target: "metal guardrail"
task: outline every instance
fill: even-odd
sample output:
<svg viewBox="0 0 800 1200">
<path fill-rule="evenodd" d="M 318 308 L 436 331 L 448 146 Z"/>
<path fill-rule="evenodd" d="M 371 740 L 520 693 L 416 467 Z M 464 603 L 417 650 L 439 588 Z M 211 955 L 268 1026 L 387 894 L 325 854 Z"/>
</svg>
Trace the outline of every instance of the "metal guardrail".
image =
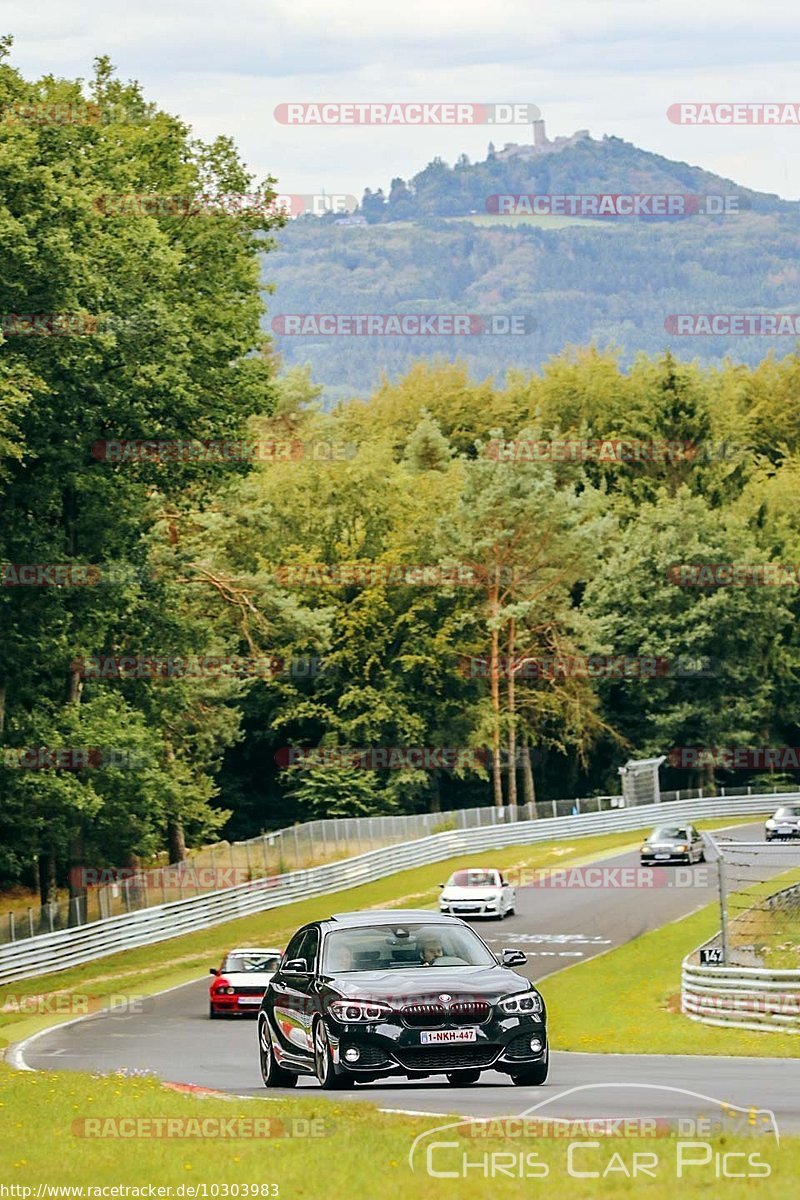
<svg viewBox="0 0 800 1200">
<path fill-rule="evenodd" d="M 749 1030 L 800 1033 L 800 970 L 780 970 L 751 967 L 700 965 L 690 962 L 696 951 L 684 960 L 682 967 L 682 1012 L 692 1020 L 708 1025 L 732 1027 Z M 717 940 L 713 937 L 705 945 Z"/>
<path fill-rule="evenodd" d="M 700 950 L 720 943 L 718 934 L 710 938 L 687 957 L 682 964 L 681 1002 L 683 1014 L 693 1020 L 707 1025 L 735 1027 L 747 1030 L 800 1033 L 800 969 L 772 968 L 757 966 L 699 964 Z M 800 903 L 799 886 L 794 884 L 775 893 L 764 901 L 765 907 L 797 909 Z"/>
<path fill-rule="evenodd" d="M 489 806 L 438 812 L 361 817 L 324 818 L 262 833 L 256 837 L 236 842 L 225 841 L 190 850 L 183 863 L 137 868 L 79 868 L 86 890 L 67 899 L 53 900 L 40 907 L 17 907 L 0 916 L 0 944 L 19 941 L 41 934 L 52 933 L 198 895 L 355 856 L 382 847 L 419 839 L 436 833 L 613 810 L 626 805 L 622 795 L 543 801 L 503 807 Z M 672 804 L 685 800 L 705 798 L 701 789 L 660 793 L 660 803 Z M 753 787 L 719 789 L 719 797 L 753 795 Z"/>
<path fill-rule="evenodd" d="M 529 844 L 561 837 L 567 840 L 600 833 L 642 829 L 663 818 L 664 806 L 659 804 L 587 814 L 526 821 L 467 830 L 451 830 L 304 870 L 292 872 L 98 921 L 84 926 L 36 936 L 0 947 L 0 984 L 48 974 L 129 949 L 158 942 L 297 901 L 331 894 L 381 879 L 391 873 L 441 861 L 460 854 L 481 852 L 517 844 Z M 773 802 L 772 793 L 736 798 L 720 797 L 671 803 L 670 818 L 735 817 L 761 812 Z"/>
</svg>

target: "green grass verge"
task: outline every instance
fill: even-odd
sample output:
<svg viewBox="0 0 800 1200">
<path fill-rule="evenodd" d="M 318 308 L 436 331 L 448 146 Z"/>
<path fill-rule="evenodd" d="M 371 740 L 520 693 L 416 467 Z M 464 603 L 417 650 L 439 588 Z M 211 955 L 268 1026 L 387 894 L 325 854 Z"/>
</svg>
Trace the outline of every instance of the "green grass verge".
<svg viewBox="0 0 800 1200">
<path fill-rule="evenodd" d="M 691 1020 L 680 1013 L 680 976 L 682 959 L 719 929 L 719 906 L 715 903 L 686 918 L 643 935 L 621 947 L 562 970 L 542 983 L 542 989 L 550 1015 L 550 1035 L 553 1048 L 594 1053 L 744 1055 L 771 1057 L 800 1057 L 800 1036 L 795 1035 L 708 1026 Z"/>
<path fill-rule="evenodd" d="M 368 1104 L 330 1101 L 317 1095 L 268 1101 L 202 1097 L 170 1091 L 148 1078 L 94 1077 L 67 1073 L 23 1074 L 0 1067 L 0 1181 L 34 1190 L 40 1183 L 60 1187 L 172 1187 L 174 1196 L 188 1195 L 185 1189 L 218 1186 L 216 1196 L 277 1195 L 284 1200 L 372 1200 L 377 1194 L 384 1200 L 435 1197 L 439 1200 L 487 1200 L 543 1195 L 554 1186 L 563 1200 L 595 1200 L 596 1196 L 644 1194 L 649 1200 L 671 1200 L 677 1185 L 683 1196 L 719 1196 L 734 1200 L 759 1194 L 772 1200 L 796 1197 L 800 1160 L 800 1138 L 782 1137 L 779 1149 L 771 1136 L 710 1138 L 711 1160 L 676 1179 L 677 1139 L 603 1139 L 598 1147 L 577 1150 L 573 1169 L 599 1172 L 599 1178 L 579 1179 L 568 1173 L 567 1142 L 562 1138 L 473 1138 L 450 1128 L 436 1136 L 457 1144 L 455 1149 L 436 1151 L 431 1163 L 436 1170 L 463 1173 L 462 1154 L 472 1166 L 459 1178 L 432 1177 L 427 1173 L 424 1150 L 416 1155 L 413 1173 L 408 1161 L 413 1139 L 446 1123 L 439 1117 L 405 1117 L 383 1113 Z M 771 1174 L 761 1179 L 719 1179 L 717 1153 L 757 1154 Z M 628 1178 L 636 1151 L 656 1155 L 655 1178 Z M 193 1137 L 155 1135 L 156 1120 L 178 1119 Z M 538 1098 L 535 1090 L 509 1093 L 509 1112 L 520 1112 Z M 520 1160 L 530 1173 L 534 1162 L 537 1176 L 518 1178 Z M 114 1124 L 124 1118 L 151 1122 L 134 1127 Z M 733 1159 L 731 1169 L 741 1172 L 746 1159 Z M 259 1129 L 262 1136 L 230 1136 Z M 284 1136 L 313 1131 L 317 1137 Z M 260 1188 L 277 1184 L 277 1193 Z M 245 1193 L 242 1184 L 260 1189 Z M 503 1153 L 503 1161 L 485 1157 Z"/>
</svg>

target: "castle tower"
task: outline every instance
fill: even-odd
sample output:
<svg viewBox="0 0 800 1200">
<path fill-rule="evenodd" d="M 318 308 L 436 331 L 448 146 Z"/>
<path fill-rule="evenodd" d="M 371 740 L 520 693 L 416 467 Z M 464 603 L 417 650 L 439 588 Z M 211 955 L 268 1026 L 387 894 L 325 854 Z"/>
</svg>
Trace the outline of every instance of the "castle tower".
<svg viewBox="0 0 800 1200">
<path fill-rule="evenodd" d="M 534 146 L 543 146 L 547 144 L 547 139 L 545 131 L 545 123 L 543 119 L 538 119 L 533 122 L 533 130 Z"/>
</svg>

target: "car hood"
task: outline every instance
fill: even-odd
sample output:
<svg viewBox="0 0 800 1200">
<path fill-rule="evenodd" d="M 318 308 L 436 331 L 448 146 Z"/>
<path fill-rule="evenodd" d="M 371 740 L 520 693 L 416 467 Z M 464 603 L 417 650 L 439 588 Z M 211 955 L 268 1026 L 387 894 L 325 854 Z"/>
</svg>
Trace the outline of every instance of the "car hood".
<svg viewBox="0 0 800 1200">
<path fill-rule="evenodd" d="M 447 885 L 442 891 L 442 896 L 447 899 L 458 900 L 480 900 L 484 898 L 495 898 L 501 893 L 502 889 L 499 885 L 471 886 L 453 886 Z"/>
<path fill-rule="evenodd" d="M 251 971 L 252 972 L 241 972 L 223 973 L 223 977 L 230 986 L 236 987 L 249 986 L 258 986 L 266 989 L 273 975 L 272 971 L 268 973 Z"/>
<path fill-rule="evenodd" d="M 410 1003 L 435 1002 L 441 994 L 448 994 L 454 999 L 483 999 L 492 1002 L 510 994 L 529 989 L 529 980 L 514 971 L 498 965 L 494 967 L 419 967 L 350 973 L 327 977 L 325 982 L 327 990 L 337 992 L 345 997 L 379 1001 L 398 1006 Z"/>
</svg>

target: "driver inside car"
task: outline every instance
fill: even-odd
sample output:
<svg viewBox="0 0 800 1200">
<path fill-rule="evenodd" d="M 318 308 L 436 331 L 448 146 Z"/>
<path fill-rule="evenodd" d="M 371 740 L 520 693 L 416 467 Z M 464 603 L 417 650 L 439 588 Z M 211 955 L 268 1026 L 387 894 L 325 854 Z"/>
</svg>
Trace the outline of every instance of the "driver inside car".
<svg viewBox="0 0 800 1200">
<path fill-rule="evenodd" d="M 437 959 L 441 958 L 444 954 L 441 938 L 436 935 L 428 935 L 421 940 L 420 947 L 421 963 L 425 966 L 432 966 Z"/>
</svg>

